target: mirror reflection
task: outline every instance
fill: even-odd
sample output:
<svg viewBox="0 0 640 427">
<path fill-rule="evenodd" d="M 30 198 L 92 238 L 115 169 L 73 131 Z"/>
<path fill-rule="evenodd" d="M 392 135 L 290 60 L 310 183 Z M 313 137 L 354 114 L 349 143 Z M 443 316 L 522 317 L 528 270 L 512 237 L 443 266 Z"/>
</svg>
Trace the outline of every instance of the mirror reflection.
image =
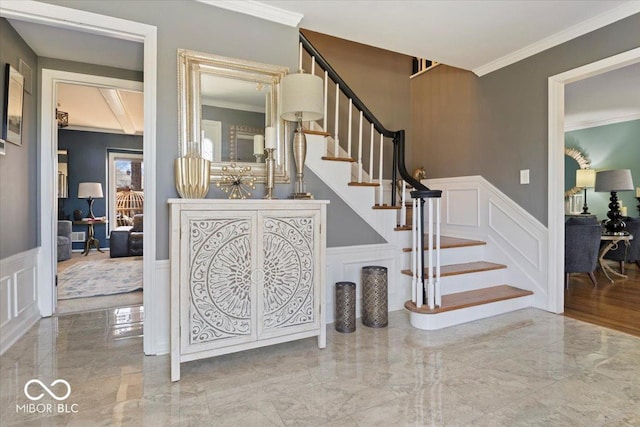
<svg viewBox="0 0 640 427">
<path fill-rule="evenodd" d="M 179 50 L 180 129 L 181 133 L 180 155 L 186 155 L 194 152 L 212 162 L 212 181 L 219 179 L 223 167 L 234 163 L 240 166 L 251 166 L 258 183 L 265 180 L 264 140 L 265 127 L 272 126 L 276 129 L 276 148 L 274 155 L 276 162 L 275 174 L 276 182 L 289 182 L 288 171 L 288 154 L 286 138 L 284 138 L 285 124 L 279 117 L 278 103 L 280 82 L 289 70 L 285 67 L 263 64 L 185 50 Z"/>
</svg>

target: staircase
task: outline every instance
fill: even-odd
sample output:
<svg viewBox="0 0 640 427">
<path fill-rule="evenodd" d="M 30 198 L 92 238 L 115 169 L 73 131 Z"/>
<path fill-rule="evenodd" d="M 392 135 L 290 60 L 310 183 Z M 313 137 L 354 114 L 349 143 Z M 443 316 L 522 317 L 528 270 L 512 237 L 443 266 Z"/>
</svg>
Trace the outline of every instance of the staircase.
<svg viewBox="0 0 640 427">
<path fill-rule="evenodd" d="M 332 133 L 315 122 L 306 123 L 307 149 L 307 166 L 391 245 L 397 249 L 395 265 L 400 266 L 399 271 L 389 271 L 389 287 L 404 298 L 404 308 L 410 312 L 410 324 L 419 329 L 434 330 L 532 306 L 534 292 L 505 284 L 509 269 L 505 260 L 492 258 L 498 251 L 492 250 L 490 242 L 458 236 L 440 236 L 440 192 L 431 190 L 407 174 L 404 164 L 404 131 L 389 132 L 380 124 L 305 38 L 301 34 L 301 48 L 310 54 L 311 70 L 315 73 L 316 64 L 322 64 L 325 80 L 325 106 L 329 95 L 328 83 L 338 80 L 334 90 L 343 92 L 349 101 L 348 117 L 339 119 L 342 123 L 346 122 L 349 129 L 348 142 L 338 141 L 338 119 Z M 412 193 L 412 198 L 427 199 L 429 208 L 424 209 L 425 222 L 417 220 L 410 226 L 406 225 L 403 207 L 409 201 L 404 199 L 396 203 L 395 170 L 403 177 L 402 185 L 408 184 L 419 190 Z M 382 148 L 386 138 L 392 138 L 394 145 L 394 174 L 390 183 L 382 178 L 383 163 Z M 363 109 L 365 118 L 370 123 L 369 164 L 362 157 Z M 356 107 L 359 118 L 353 126 L 352 105 Z M 424 233 L 423 226 L 429 228 L 433 241 L 429 249 L 430 235 Z M 352 142 L 352 126 L 358 136 Z M 374 179 L 374 161 L 379 175 Z M 394 304 L 390 300 L 390 308 L 394 310 Z M 432 199 L 437 199 L 434 210 Z M 419 247 L 424 251 L 413 251 Z"/>
</svg>

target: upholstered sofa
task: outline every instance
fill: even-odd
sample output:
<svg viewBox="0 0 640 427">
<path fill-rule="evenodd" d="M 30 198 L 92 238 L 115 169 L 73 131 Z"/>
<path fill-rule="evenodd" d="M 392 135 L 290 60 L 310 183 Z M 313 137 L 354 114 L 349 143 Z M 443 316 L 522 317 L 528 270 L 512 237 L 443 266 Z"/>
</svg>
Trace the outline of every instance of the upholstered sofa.
<svg viewBox="0 0 640 427">
<path fill-rule="evenodd" d="M 57 261 L 63 261 L 71 258 L 72 248 L 72 221 L 60 220 L 57 225 Z"/>
<path fill-rule="evenodd" d="M 138 214 L 133 217 L 133 226 L 120 226 L 111 231 L 110 236 L 110 257 L 116 257 L 139 256 L 143 255 L 143 214 Z"/>
</svg>

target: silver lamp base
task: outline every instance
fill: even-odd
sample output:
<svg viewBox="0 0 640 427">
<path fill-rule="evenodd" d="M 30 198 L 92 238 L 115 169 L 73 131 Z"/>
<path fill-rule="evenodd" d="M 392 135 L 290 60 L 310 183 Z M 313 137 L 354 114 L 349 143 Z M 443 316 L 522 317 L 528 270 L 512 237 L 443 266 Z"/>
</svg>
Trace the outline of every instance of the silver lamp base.
<svg viewBox="0 0 640 427">
<path fill-rule="evenodd" d="M 302 124 L 301 115 L 298 115 L 298 126 L 296 132 L 294 133 L 293 148 L 294 159 L 296 167 L 296 171 L 297 179 L 295 192 L 289 197 L 292 199 L 315 199 L 311 193 L 305 191 L 304 180 L 304 169 L 306 157 L 306 138 L 302 128 Z"/>
</svg>

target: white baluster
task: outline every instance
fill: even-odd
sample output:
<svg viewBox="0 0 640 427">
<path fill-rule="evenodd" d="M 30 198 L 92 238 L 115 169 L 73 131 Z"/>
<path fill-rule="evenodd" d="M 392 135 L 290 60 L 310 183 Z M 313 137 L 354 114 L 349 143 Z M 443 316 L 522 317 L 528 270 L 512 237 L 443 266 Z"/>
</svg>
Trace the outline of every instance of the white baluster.
<svg viewBox="0 0 640 427">
<path fill-rule="evenodd" d="M 348 125 L 348 142 L 347 157 L 351 158 L 352 144 L 352 109 L 353 103 L 352 99 L 349 99 L 349 104 Z"/>
<path fill-rule="evenodd" d="M 412 300 L 417 306 L 417 263 L 416 259 L 417 259 L 418 250 L 416 240 L 417 236 L 416 221 L 416 199 L 412 199 L 413 216 L 412 217 L 412 243 L 411 266 L 412 280 L 411 284 L 412 294 Z"/>
<path fill-rule="evenodd" d="M 323 115 L 324 119 L 323 120 L 324 127 L 323 131 L 328 132 L 328 121 L 327 117 L 328 99 L 328 73 L 329 72 L 325 71 L 324 76 L 324 106 Z"/>
<path fill-rule="evenodd" d="M 378 190 L 379 194 L 379 205 L 383 205 L 384 200 L 383 199 L 383 147 L 384 137 L 382 133 L 380 135 L 379 159 L 379 180 L 378 178 L 379 186 Z"/>
<path fill-rule="evenodd" d="M 336 83 L 335 104 L 335 118 L 334 141 L 334 157 L 339 157 L 339 97 L 340 93 L 339 89 L 339 85 L 340 84 Z"/>
<path fill-rule="evenodd" d="M 401 205 L 400 218 L 399 225 L 402 227 L 406 226 L 406 188 L 405 182 L 404 180 L 400 180 L 401 186 L 402 184 L 401 201 Z M 393 192 L 396 189 L 392 189 Z"/>
<path fill-rule="evenodd" d="M 374 141 L 374 125 L 375 124 L 371 123 L 370 140 L 370 144 L 369 151 L 370 155 L 369 164 L 369 182 L 373 184 L 373 163 Z"/>
<path fill-rule="evenodd" d="M 440 227 L 441 213 L 441 198 L 437 198 L 436 201 L 436 260 L 435 285 L 435 297 L 436 301 L 435 302 L 436 306 L 441 306 L 441 283 L 440 285 L 441 265 L 440 250 L 441 242 Z"/>
<path fill-rule="evenodd" d="M 315 67 L 316 63 L 315 56 L 311 56 L 312 63 L 311 64 L 311 74 L 314 75 L 315 75 Z"/>
<path fill-rule="evenodd" d="M 362 156 L 363 134 L 363 113 L 364 112 L 360 111 L 359 120 L 359 133 L 358 156 L 358 182 L 362 184 L 362 175 L 363 169 Z"/>
<path fill-rule="evenodd" d="M 433 209 L 432 198 L 428 198 L 428 215 L 427 217 L 428 225 L 428 286 L 427 291 L 428 305 L 430 309 L 435 309 L 435 297 L 433 277 L 434 272 L 433 263 L 433 224 L 432 220 L 433 216 Z"/>
<path fill-rule="evenodd" d="M 420 244 L 420 235 L 423 234 L 423 226 L 422 221 L 420 221 L 421 216 L 422 204 L 419 199 L 413 199 L 417 201 L 416 205 L 416 210 L 413 215 L 416 215 L 416 237 L 417 241 L 416 248 L 417 256 L 416 260 L 417 284 L 416 288 L 417 294 L 417 301 L 416 305 L 419 309 L 424 304 L 424 291 L 423 287 L 424 279 L 424 268 L 422 262 L 423 258 L 421 254 L 425 250 Z"/>
<path fill-rule="evenodd" d="M 299 46 L 299 65 L 298 70 L 303 70 L 302 63 L 303 49 L 303 45 L 300 41 Z"/>
</svg>

